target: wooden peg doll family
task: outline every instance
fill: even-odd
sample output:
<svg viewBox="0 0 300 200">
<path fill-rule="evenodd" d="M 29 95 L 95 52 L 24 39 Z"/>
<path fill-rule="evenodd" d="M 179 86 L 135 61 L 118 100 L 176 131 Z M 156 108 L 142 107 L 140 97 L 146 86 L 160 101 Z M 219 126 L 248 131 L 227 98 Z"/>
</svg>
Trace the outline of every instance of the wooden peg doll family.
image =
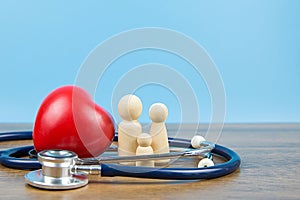
<svg viewBox="0 0 300 200">
<path fill-rule="evenodd" d="M 123 156 L 144 155 L 154 154 L 169 153 L 169 148 L 167 130 L 165 125 L 165 121 L 168 115 L 168 109 L 164 104 L 160 103 L 156 103 L 151 106 L 149 110 L 149 116 L 152 121 L 149 133 L 142 133 L 142 127 L 138 120 L 142 112 L 142 102 L 137 96 L 133 95 L 126 95 L 121 98 L 118 105 L 118 112 L 122 119 L 118 126 L 118 152 L 119 156 Z M 169 159 L 162 160 L 155 160 L 137 161 L 135 166 L 146 166 L 153 167 L 156 165 L 165 165 L 169 163 Z M 132 165 L 132 163 L 124 163 L 124 162 L 120 164 Z"/>
</svg>

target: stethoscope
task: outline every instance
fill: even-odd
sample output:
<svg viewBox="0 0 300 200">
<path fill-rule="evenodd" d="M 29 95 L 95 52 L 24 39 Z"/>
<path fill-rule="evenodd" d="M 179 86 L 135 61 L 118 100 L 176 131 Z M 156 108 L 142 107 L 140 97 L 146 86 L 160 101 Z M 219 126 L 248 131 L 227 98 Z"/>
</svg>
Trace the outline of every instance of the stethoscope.
<svg viewBox="0 0 300 200">
<path fill-rule="evenodd" d="M 88 175 L 99 175 L 103 177 L 123 176 L 128 177 L 176 180 L 187 180 L 210 179 L 227 175 L 239 168 L 241 161 L 240 157 L 232 150 L 223 146 L 203 140 L 197 140 L 195 135 L 192 140 L 177 138 L 168 138 L 169 146 L 177 149 L 169 153 L 134 156 L 124 156 L 120 157 L 112 156 L 103 156 L 95 158 L 81 159 L 73 152 L 65 150 L 47 150 L 35 153 L 33 146 L 18 147 L 0 151 L 0 163 L 7 167 L 28 170 L 39 169 L 25 174 L 26 183 L 37 188 L 57 190 L 78 188 L 88 184 Z M 134 166 L 128 166 L 120 164 L 112 164 L 115 163 L 151 159 L 190 157 L 193 156 L 200 157 L 208 160 L 212 160 L 213 156 L 223 157 L 227 162 L 215 165 L 205 162 L 203 166 L 190 168 L 146 167 Z M 10 132 L 0 133 L 0 141 L 7 141 L 32 139 L 32 131 L 19 131 L 17 132 Z M 118 148 L 112 145 L 107 151 L 115 150 Z M 116 132 L 113 142 L 118 142 L 118 136 Z M 22 158 L 26 156 L 30 156 L 30 158 Z"/>
</svg>

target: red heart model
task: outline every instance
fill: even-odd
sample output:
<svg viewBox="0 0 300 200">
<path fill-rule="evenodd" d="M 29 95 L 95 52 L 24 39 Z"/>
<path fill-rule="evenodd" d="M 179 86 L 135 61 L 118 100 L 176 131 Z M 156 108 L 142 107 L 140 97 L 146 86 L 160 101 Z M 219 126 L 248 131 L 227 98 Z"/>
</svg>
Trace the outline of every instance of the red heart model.
<svg viewBox="0 0 300 200">
<path fill-rule="evenodd" d="M 114 135 L 114 121 L 108 112 L 93 102 L 91 96 L 81 88 L 76 86 L 63 86 L 53 91 L 45 98 L 40 107 L 37 114 L 34 126 L 33 135 L 33 140 L 36 151 L 51 149 L 58 149 L 69 150 L 77 153 L 80 158 L 95 157 L 103 153 L 112 142 Z"/>
</svg>

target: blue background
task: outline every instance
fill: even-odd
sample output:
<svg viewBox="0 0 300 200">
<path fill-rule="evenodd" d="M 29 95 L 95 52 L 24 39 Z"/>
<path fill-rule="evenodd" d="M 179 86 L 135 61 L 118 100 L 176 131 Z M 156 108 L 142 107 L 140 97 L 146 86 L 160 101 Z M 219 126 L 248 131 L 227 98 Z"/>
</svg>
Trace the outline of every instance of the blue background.
<svg viewBox="0 0 300 200">
<path fill-rule="evenodd" d="M 300 122 L 300 1 L 294 0 L 248 0 L 190 1 L 82 1 L 81 3 L 73 1 L 0 1 L 0 89 L 1 93 L 0 106 L 0 122 L 33 122 L 39 105 L 48 93 L 59 86 L 73 84 L 80 66 L 89 53 L 100 43 L 111 36 L 130 29 L 148 27 L 159 27 L 172 29 L 180 32 L 192 38 L 202 45 L 217 65 L 225 86 L 227 98 L 226 122 Z M 141 51 L 123 58 L 114 63 L 117 74 L 118 66 L 135 67 L 140 64 L 152 62 L 165 64 L 186 72 L 187 79 L 193 84 L 194 78 L 187 69 L 184 62 L 172 55 L 157 51 Z M 180 122 L 180 110 L 174 94 L 165 88 L 153 84 L 139 89 L 136 93 L 145 103 L 145 111 L 141 117 L 141 122 L 149 122 L 147 111 L 149 105 L 157 100 L 164 102 L 169 106 L 169 114 L 168 122 Z M 210 118 L 210 101 L 205 86 L 192 86 L 199 91 L 201 122 L 208 122 Z M 110 99 L 105 99 L 98 92 L 94 100 L 111 112 Z M 99 87 L 113 84 L 116 80 L 108 81 Z M 185 122 L 195 122 L 193 118 Z"/>
</svg>

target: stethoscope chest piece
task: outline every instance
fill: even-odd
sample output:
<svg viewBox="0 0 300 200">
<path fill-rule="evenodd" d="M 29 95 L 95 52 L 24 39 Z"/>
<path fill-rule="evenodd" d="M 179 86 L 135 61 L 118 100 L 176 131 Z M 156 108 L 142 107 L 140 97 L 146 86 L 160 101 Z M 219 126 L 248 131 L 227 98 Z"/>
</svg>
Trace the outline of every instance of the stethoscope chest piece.
<svg viewBox="0 0 300 200">
<path fill-rule="evenodd" d="M 42 169 L 35 171 L 30 172 L 25 175 L 25 179 L 28 184 L 32 186 L 44 189 L 61 190 L 78 188 L 84 186 L 88 184 L 88 179 L 87 175 L 83 173 L 79 173 L 73 174 L 70 170 L 75 163 L 77 156 L 76 154 L 70 151 L 60 150 L 53 150 L 49 151 L 43 151 L 38 154 L 39 161 L 42 165 Z"/>
</svg>

